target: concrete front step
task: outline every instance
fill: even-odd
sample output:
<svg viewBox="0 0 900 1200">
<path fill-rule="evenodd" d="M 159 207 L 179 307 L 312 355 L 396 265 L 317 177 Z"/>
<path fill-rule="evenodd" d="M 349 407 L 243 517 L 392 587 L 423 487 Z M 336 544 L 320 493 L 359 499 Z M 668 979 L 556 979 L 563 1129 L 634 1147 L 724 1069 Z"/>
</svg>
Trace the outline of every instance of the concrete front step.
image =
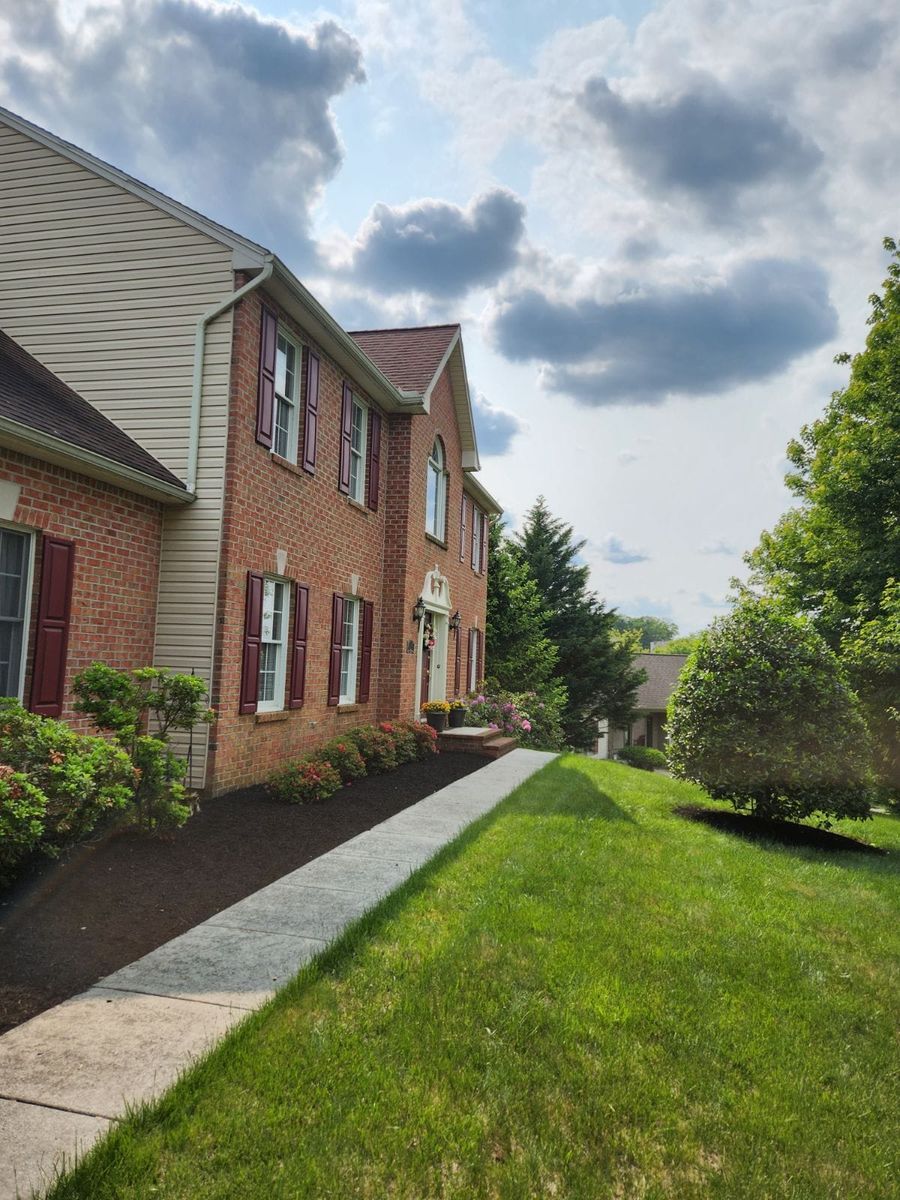
<svg viewBox="0 0 900 1200">
<path fill-rule="evenodd" d="M 515 738 L 505 737 L 499 730 L 482 727 L 464 727 L 456 729 L 447 729 L 438 735 L 438 749 L 450 752 L 474 753 L 492 759 L 496 759 L 516 749 L 517 745 Z"/>
</svg>

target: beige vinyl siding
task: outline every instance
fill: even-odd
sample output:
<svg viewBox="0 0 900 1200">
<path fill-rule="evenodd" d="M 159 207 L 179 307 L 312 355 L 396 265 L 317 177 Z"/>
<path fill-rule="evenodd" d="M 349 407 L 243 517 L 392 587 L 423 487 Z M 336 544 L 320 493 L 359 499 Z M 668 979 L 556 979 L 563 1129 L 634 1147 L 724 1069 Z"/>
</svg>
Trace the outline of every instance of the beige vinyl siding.
<svg viewBox="0 0 900 1200">
<path fill-rule="evenodd" d="M 0 117 L 0 327 L 128 433 L 183 480 L 186 476 L 196 319 L 234 290 L 231 249 L 5 124 Z M 196 503 L 166 512 L 160 572 L 155 663 L 196 673 L 209 682 L 213 652 L 224 477 L 232 325 L 230 311 L 211 325 L 207 335 Z M 201 784 L 205 768 L 206 728 L 194 734 L 194 783 Z"/>
</svg>

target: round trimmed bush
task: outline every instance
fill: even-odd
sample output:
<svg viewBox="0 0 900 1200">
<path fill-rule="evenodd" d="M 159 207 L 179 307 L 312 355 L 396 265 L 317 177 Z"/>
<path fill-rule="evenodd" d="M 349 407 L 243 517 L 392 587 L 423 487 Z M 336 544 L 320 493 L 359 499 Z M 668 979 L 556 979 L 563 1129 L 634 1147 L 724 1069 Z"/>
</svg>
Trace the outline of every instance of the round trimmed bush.
<svg viewBox="0 0 900 1200">
<path fill-rule="evenodd" d="M 357 727 L 349 731 L 347 737 L 352 738 L 370 773 L 384 773 L 397 767 L 398 761 L 393 735 L 371 725 Z"/>
<path fill-rule="evenodd" d="M 317 756 L 328 761 L 339 773 L 342 783 L 347 784 L 366 775 L 366 765 L 353 740 L 349 738 L 338 737 L 325 745 Z"/>
<path fill-rule="evenodd" d="M 667 762 L 666 756 L 661 752 L 653 748 L 639 745 L 629 745 L 616 752 L 616 757 L 629 765 L 643 770 L 652 771 L 666 768 Z"/>
<path fill-rule="evenodd" d="M 667 758 L 674 775 L 700 784 L 714 797 L 729 800 L 736 809 L 748 809 L 766 818 L 797 820 L 812 816 L 866 818 L 869 814 L 869 744 L 861 709 L 838 661 L 819 634 L 802 619 L 788 615 L 772 601 L 748 599 L 706 631 L 683 669 L 669 705 Z"/>
<path fill-rule="evenodd" d="M 291 803 L 317 803 L 327 799 L 341 788 L 341 777 L 338 770 L 326 759 L 317 755 L 311 755 L 293 763 L 272 775 L 269 780 L 269 786 L 278 797 Z"/>
</svg>

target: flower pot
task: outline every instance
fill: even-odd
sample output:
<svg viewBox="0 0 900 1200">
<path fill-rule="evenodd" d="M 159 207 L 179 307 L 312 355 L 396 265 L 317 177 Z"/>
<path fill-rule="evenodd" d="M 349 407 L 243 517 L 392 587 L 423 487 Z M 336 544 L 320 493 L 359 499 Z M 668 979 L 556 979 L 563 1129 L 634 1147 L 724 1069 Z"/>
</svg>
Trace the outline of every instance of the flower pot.
<svg viewBox="0 0 900 1200">
<path fill-rule="evenodd" d="M 443 731 L 446 727 L 448 718 L 447 713 L 441 712 L 428 712 L 424 714 L 426 722 L 439 733 Z"/>
<path fill-rule="evenodd" d="M 462 708 L 457 709 L 451 709 L 449 713 L 449 728 L 453 729 L 462 727 L 464 725 L 466 716 L 466 710 Z"/>
</svg>

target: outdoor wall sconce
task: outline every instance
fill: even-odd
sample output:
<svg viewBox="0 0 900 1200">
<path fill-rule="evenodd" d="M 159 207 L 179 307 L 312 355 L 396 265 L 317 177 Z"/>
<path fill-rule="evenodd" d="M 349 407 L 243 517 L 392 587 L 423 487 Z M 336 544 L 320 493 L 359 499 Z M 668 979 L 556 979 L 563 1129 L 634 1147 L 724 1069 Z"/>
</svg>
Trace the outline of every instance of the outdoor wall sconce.
<svg viewBox="0 0 900 1200">
<path fill-rule="evenodd" d="M 461 613 L 457 610 L 449 620 L 449 628 L 454 631 L 458 631 L 461 625 Z"/>
<path fill-rule="evenodd" d="M 413 609 L 413 618 L 416 623 L 421 623 L 425 615 L 426 609 L 424 598 L 420 595 Z"/>
</svg>

